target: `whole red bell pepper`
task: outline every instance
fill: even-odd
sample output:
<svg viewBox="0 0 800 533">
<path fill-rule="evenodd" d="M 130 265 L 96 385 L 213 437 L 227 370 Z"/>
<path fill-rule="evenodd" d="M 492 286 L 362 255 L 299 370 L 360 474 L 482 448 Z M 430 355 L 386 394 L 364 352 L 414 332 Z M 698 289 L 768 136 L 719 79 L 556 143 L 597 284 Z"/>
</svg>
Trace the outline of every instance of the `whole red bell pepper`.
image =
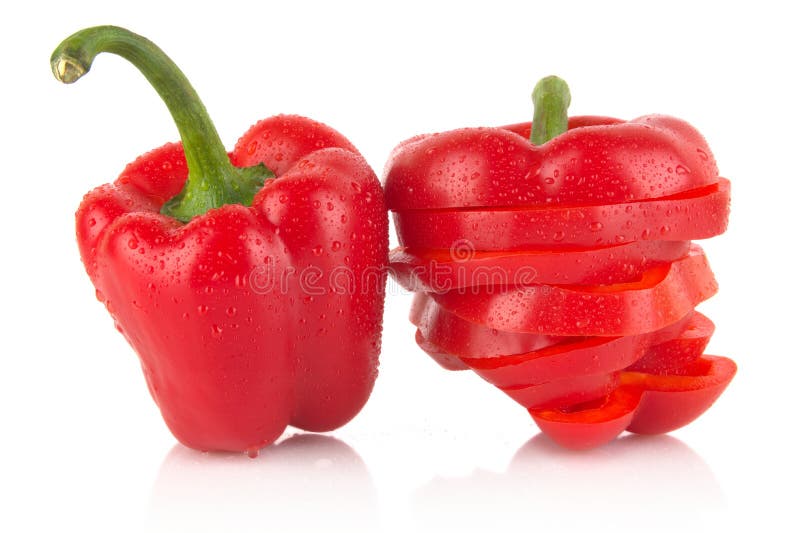
<svg viewBox="0 0 800 533">
<path fill-rule="evenodd" d="M 86 29 L 68 37 L 55 51 L 51 61 L 55 76 L 70 84 L 87 72 L 98 52 L 113 52 L 131 61 L 155 87 L 175 119 L 183 143 L 168 144 L 136 159 L 116 181 L 87 193 L 76 215 L 78 245 L 88 274 L 119 329 L 140 357 L 147 384 L 170 430 L 184 445 L 201 450 L 247 451 L 252 454 L 279 437 L 287 425 L 322 432 L 340 426 L 356 415 L 369 397 L 377 374 L 388 245 L 388 224 L 380 182 L 354 147 L 339 132 L 307 118 L 278 115 L 255 124 L 228 155 L 205 109 L 181 71 L 152 42 L 121 28 L 107 26 Z"/>
</svg>

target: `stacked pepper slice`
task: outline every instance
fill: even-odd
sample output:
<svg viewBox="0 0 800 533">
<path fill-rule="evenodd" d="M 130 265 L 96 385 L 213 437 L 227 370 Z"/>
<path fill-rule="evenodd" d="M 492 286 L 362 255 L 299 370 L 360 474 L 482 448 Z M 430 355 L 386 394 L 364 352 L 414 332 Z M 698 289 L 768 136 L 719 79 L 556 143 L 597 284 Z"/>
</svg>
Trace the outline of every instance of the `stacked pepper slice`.
<svg viewBox="0 0 800 533">
<path fill-rule="evenodd" d="M 410 320 L 417 326 L 416 341 L 439 364 L 449 370 L 471 369 L 527 409 L 539 427 L 555 441 L 569 448 L 588 448 L 608 442 L 625 430 L 641 433 L 663 433 L 683 426 L 704 412 L 719 396 L 735 374 L 736 364 L 724 357 L 702 355 L 715 326 L 694 308 L 718 290 L 702 248 L 690 241 L 720 235 L 727 226 L 731 182 L 719 176 L 716 164 L 703 137 L 690 124 L 672 117 L 652 115 L 626 122 L 604 117 L 566 117 L 570 96 L 564 81 L 551 77 L 541 80 L 534 91 L 534 121 L 500 128 L 469 128 L 412 138 L 395 148 L 385 170 L 386 195 L 401 246 L 390 253 L 391 274 L 404 288 L 416 292 Z"/>
</svg>

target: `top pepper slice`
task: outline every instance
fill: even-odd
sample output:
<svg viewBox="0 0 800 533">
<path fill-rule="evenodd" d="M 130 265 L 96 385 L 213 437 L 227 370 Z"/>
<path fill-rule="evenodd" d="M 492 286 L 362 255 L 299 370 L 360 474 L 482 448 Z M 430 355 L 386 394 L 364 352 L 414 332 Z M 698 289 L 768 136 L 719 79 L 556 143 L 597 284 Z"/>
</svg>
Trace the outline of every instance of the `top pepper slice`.
<svg viewBox="0 0 800 533">
<path fill-rule="evenodd" d="M 603 117 L 573 117 L 569 119 L 569 130 L 538 147 L 526 138 L 531 128 L 531 122 L 498 128 L 464 128 L 437 134 L 422 135 L 403 142 L 393 150 L 384 172 L 387 207 L 394 211 L 446 208 L 576 206 L 615 204 L 673 195 L 710 185 L 718 181 L 718 169 L 707 143 L 696 129 L 680 119 L 661 115 L 649 115 L 627 122 Z"/>
</svg>

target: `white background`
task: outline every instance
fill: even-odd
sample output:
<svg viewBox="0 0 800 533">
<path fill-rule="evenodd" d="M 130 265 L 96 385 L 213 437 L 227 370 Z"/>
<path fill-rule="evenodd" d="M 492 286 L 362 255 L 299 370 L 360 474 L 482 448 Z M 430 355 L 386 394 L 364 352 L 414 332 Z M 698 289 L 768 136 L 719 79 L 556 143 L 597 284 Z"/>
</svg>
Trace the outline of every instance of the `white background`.
<svg viewBox="0 0 800 533">
<path fill-rule="evenodd" d="M 2 329 L 0 477 L 0 531 L 285 531 L 293 529 L 391 531 L 447 527 L 463 530 L 568 530 L 588 525 L 591 531 L 700 530 L 747 525 L 770 531 L 796 529 L 798 384 L 800 355 L 795 339 L 798 318 L 797 257 L 800 193 L 796 19 L 779 3 L 630 2 L 422 2 L 370 3 L 239 2 L 228 0 L 178 9 L 167 2 L 22 2 L 4 13 L 0 25 L 2 44 L 2 210 Z M 49 73 L 48 56 L 62 38 L 82 27 L 106 23 L 120 24 L 153 39 L 179 63 L 198 90 L 228 147 L 257 119 L 285 111 L 311 116 L 340 130 L 358 146 L 379 174 L 392 146 L 415 133 L 530 120 L 530 88 L 543 75 L 558 74 L 572 85 L 572 114 L 603 114 L 628 118 L 657 111 L 687 118 L 708 138 L 722 173 L 733 181 L 733 209 L 728 233 L 704 244 L 722 290 L 700 308 L 718 324 L 708 351 L 733 357 L 740 372 L 713 409 L 689 427 L 659 438 L 628 437 L 588 453 L 562 452 L 541 436 L 525 411 L 472 374 L 443 372 L 417 348 L 406 316 L 411 297 L 390 284 L 380 376 L 370 403 L 351 424 L 324 437 L 295 437 L 265 451 L 260 458 L 196 454 L 175 444 L 147 392 L 135 355 L 115 330 L 82 268 L 74 238 L 73 215 L 84 192 L 115 177 L 129 160 L 178 136 L 164 107 L 135 69 L 117 57 L 100 56 L 91 74 L 74 86 L 59 85 Z"/>
</svg>

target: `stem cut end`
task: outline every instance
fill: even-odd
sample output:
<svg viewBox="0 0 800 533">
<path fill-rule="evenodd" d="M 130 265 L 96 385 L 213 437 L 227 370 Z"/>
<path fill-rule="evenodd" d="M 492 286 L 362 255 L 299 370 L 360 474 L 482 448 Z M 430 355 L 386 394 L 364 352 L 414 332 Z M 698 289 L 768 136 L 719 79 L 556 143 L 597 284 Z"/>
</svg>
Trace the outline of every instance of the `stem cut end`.
<svg viewBox="0 0 800 533">
<path fill-rule="evenodd" d="M 54 58 L 51 62 L 52 71 L 56 79 L 61 82 L 67 84 L 73 83 L 82 77 L 88 70 L 83 65 L 71 58 L 63 56 Z"/>
</svg>

